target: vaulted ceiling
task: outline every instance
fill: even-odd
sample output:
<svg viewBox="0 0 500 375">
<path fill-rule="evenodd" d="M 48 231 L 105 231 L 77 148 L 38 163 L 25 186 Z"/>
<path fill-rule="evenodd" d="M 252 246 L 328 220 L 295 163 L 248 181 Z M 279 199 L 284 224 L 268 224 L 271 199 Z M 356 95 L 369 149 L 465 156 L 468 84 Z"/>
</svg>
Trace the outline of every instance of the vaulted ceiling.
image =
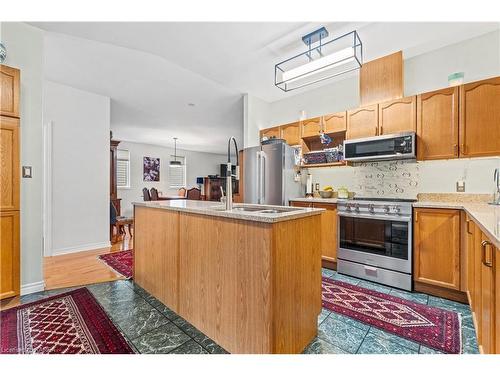
<svg viewBox="0 0 500 375">
<path fill-rule="evenodd" d="M 110 97 L 112 101 L 111 124 L 117 139 L 171 146 L 173 136 L 179 137 L 181 148 L 211 152 L 224 152 L 227 138 L 233 134 L 242 144 L 243 105 L 242 94 L 249 93 L 270 103 L 316 87 L 312 86 L 292 93 L 285 93 L 274 86 L 274 64 L 304 50 L 301 36 L 325 25 L 332 38 L 357 29 L 363 42 L 365 61 L 402 49 L 406 58 L 410 57 L 498 29 L 499 23 L 365 23 L 355 22 L 313 23 L 256 23 L 126 22 L 122 23 L 104 22 L 74 23 L 31 23 L 37 27 L 46 30 L 45 73 L 47 79 Z"/>
</svg>

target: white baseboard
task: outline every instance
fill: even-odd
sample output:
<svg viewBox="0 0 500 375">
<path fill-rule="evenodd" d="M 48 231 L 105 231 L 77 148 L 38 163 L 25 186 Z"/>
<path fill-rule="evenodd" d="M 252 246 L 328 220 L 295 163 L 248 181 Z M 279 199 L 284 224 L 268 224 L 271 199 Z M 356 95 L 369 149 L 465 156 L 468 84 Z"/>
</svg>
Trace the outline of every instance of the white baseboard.
<svg viewBox="0 0 500 375">
<path fill-rule="evenodd" d="M 111 243 L 108 241 L 104 242 L 87 244 L 71 247 L 62 248 L 58 249 L 53 249 L 52 252 L 51 256 L 54 256 L 66 254 L 79 252 L 84 251 L 94 250 L 102 248 L 110 247 Z"/>
<path fill-rule="evenodd" d="M 45 283 L 44 281 L 41 281 L 37 282 L 21 285 L 21 296 L 41 291 L 45 290 Z"/>
</svg>

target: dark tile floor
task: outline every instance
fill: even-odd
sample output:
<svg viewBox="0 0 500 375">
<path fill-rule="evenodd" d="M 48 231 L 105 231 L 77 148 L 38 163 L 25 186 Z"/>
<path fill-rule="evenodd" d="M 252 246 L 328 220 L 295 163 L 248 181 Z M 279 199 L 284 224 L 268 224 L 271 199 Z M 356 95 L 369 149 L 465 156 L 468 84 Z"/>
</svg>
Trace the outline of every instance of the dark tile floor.
<svg viewBox="0 0 500 375">
<path fill-rule="evenodd" d="M 160 302 L 132 281 L 120 280 L 118 281 L 88 285 L 89 289 L 130 344 L 139 353 L 202 354 L 227 354 L 227 351 Z M 369 326 L 339 314 L 324 309 L 318 318 L 318 335 L 303 352 L 309 354 L 421 354 L 435 354 L 437 351 Z M 323 276 L 328 277 L 429 305 L 458 312 L 462 318 L 463 353 L 478 353 L 477 345 L 470 307 L 466 305 L 420 293 L 410 293 L 342 275 L 330 270 L 323 269 Z M 76 288 L 68 288 L 31 294 L 21 297 L 21 303 L 26 303 Z"/>
</svg>

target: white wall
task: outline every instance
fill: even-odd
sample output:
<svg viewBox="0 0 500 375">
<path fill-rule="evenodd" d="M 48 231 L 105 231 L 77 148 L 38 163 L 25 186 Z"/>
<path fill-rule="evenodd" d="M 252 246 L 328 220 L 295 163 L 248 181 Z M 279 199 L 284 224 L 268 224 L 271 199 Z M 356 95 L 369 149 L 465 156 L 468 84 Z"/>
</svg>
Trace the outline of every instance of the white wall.
<svg viewBox="0 0 500 375">
<path fill-rule="evenodd" d="M 80 90 L 45 80 L 44 91 L 44 123 L 52 123 L 52 240 L 52 248 L 45 252 L 52 255 L 94 249 L 109 246 L 109 142 L 110 120 L 110 98 Z"/>
<path fill-rule="evenodd" d="M 243 122 L 244 128 L 243 135 L 244 143 L 243 147 L 246 148 L 260 145 L 259 134 L 259 130 L 270 126 L 269 120 L 270 118 L 270 104 L 256 97 L 246 94 L 244 94 L 243 103 L 244 108 L 243 113 Z"/>
<path fill-rule="evenodd" d="M 130 151 L 130 188 L 118 188 L 118 197 L 121 198 L 122 215 L 129 216 L 133 216 L 133 209 L 132 202 L 142 201 L 142 189 L 154 187 L 164 194 L 177 194 L 177 189 L 169 190 L 168 173 L 168 167 L 171 155 L 174 155 L 174 149 L 154 145 L 130 142 L 121 142 L 117 148 Z M 227 161 L 226 155 L 190 151 L 177 149 L 177 156 L 185 156 L 186 168 L 186 182 L 187 188 L 196 187 L 196 177 L 204 177 L 210 174 L 220 174 L 220 164 Z M 147 182 L 143 181 L 143 157 L 151 157 L 160 158 L 160 182 Z"/>
<path fill-rule="evenodd" d="M 449 74 L 456 72 L 464 72 L 466 82 L 474 81 L 500 75 L 500 30 L 493 32 L 411 58 L 404 61 L 404 95 L 412 95 L 448 86 L 447 78 Z M 345 79 L 268 104 L 268 119 L 261 119 L 260 123 L 272 126 L 299 120 L 301 110 L 305 111 L 308 118 L 353 108 L 359 105 L 359 79 L 357 75 L 349 75 Z M 466 180 L 466 192 L 475 193 L 492 193 L 492 176 L 494 168 L 500 167 L 500 158 L 466 159 L 418 162 L 419 180 L 418 192 L 455 192 L 455 182 L 462 179 Z M 355 191 L 360 170 L 352 167 L 310 169 L 313 179 L 322 185 L 345 186 Z M 254 130 L 254 137 L 258 136 L 258 132 L 263 126 Z M 245 116 L 251 119 L 255 114 L 249 113 Z M 257 116 L 261 117 L 264 112 L 258 111 Z M 248 106 L 250 112 L 253 106 Z M 244 135 L 250 140 L 250 135 Z"/>
<path fill-rule="evenodd" d="M 7 49 L 7 58 L 4 64 L 21 69 L 20 107 L 21 113 L 21 165 L 33 166 L 33 177 L 29 179 L 21 179 L 21 195 L 20 199 L 21 211 L 21 290 L 22 294 L 43 290 L 42 246 L 42 115 L 43 57 L 43 33 L 37 28 L 21 23 L 1 22 L 0 39 Z"/>
</svg>

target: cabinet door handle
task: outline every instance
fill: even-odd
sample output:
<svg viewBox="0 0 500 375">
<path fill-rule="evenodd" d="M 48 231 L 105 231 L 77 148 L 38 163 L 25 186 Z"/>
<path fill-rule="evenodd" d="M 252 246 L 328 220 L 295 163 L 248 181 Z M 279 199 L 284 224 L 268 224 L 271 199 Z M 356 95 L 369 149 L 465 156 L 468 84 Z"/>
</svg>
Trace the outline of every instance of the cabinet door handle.
<svg viewBox="0 0 500 375">
<path fill-rule="evenodd" d="M 458 153 L 458 144 L 454 144 L 454 154 L 455 156 L 459 156 Z"/>
<path fill-rule="evenodd" d="M 467 233 L 469 234 L 473 234 L 470 229 L 470 226 L 471 220 L 468 219 L 466 222 L 467 223 L 467 227 L 466 230 L 467 228 Z"/>
<path fill-rule="evenodd" d="M 378 135 L 382 135 L 383 133 L 383 126 L 380 126 L 380 134 Z"/>
<path fill-rule="evenodd" d="M 482 250 L 482 259 L 481 259 L 483 264 L 488 267 L 492 267 L 492 261 L 486 262 L 486 247 L 491 245 L 490 241 L 484 240 L 481 242 Z"/>
<path fill-rule="evenodd" d="M 379 135 L 378 132 L 378 127 L 375 127 L 375 135 Z"/>
</svg>

